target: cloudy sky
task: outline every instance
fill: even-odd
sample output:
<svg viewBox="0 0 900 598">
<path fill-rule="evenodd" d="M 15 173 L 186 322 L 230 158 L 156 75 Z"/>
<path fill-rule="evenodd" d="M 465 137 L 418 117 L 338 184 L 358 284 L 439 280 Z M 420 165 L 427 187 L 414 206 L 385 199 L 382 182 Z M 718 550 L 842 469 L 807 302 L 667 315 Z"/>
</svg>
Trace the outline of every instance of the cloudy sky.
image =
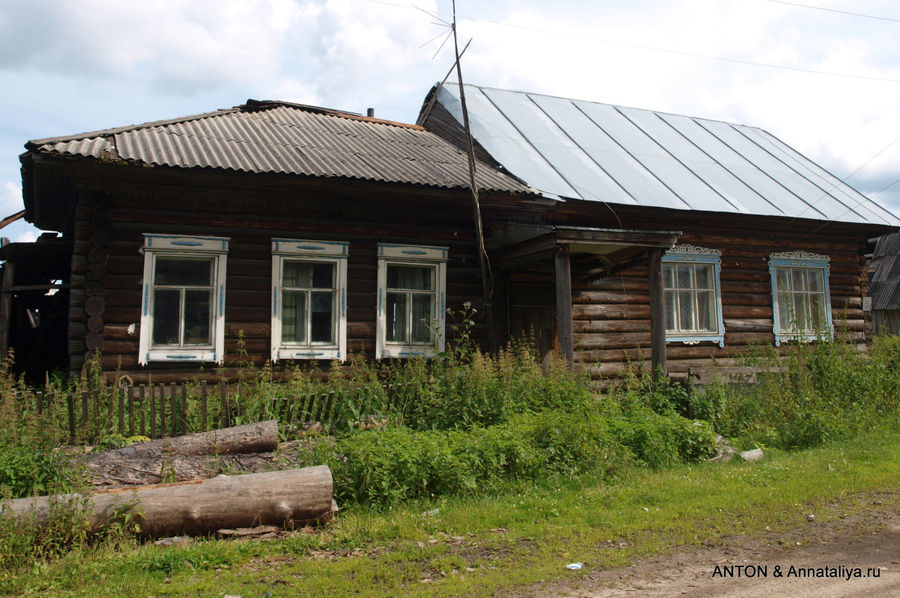
<svg viewBox="0 0 900 598">
<path fill-rule="evenodd" d="M 473 41 L 462 62 L 465 82 L 725 120 L 764 128 L 879 202 L 900 214 L 900 81 L 900 3 L 882 0 L 594 0 L 587 2 L 572 0 L 457 0 L 460 42 Z M 452 6 L 448 0 L 3 0 L 0 13 L 0 218 L 22 208 L 18 154 L 27 140 L 192 114 L 242 104 L 247 98 L 283 100 L 360 112 L 374 106 L 378 117 L 413 122 L 426 92 L 452 65 L 452 41 L 443 45 Z M 0 232 L 14 240 L 32 240 L 37 232 L 22 221 Z"/>
</svg>

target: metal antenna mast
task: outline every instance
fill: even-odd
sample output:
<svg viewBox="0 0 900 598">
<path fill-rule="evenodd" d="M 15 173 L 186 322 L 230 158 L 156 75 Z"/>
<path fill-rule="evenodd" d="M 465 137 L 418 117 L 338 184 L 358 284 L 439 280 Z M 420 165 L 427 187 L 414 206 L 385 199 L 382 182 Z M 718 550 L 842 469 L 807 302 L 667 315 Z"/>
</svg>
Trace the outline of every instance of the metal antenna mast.
<svg viewBox="0 0 900 598">
<path fill-rule="evenodd" d="M 469 180 L 473 201 L 474 216 L 482 282 L 483 308 L 487 326 L 487 340 L 488 348 L 491 352 L 497 349 L 497 337 L 493 317 L 492 294 L 492 275 L 484 242 L 483 224 L 478 189 L 475 177 L 476 170 L 473 140 L 471 134 L 460 62 L 461 57 L 458 45 L 456 11 L 455 0 L 452 0 L 453 18 L 451 27 L 453 35 L 455 56 L 455 66 L 457 74 L 463 120 L 468 152 Z"/>
</svg>

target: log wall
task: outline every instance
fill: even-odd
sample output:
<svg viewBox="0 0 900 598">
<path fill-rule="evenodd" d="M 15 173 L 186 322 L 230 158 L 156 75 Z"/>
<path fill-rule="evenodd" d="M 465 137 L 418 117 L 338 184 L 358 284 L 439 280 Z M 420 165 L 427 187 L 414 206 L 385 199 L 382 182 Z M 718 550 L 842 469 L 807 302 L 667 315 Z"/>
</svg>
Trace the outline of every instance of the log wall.
<svg viewBox="0 0 900 598">
<path fill-rule="evenodd" d="M 205 374 L 205 378 L 234 377 L 241 365 L 261 366 L 270 358 L 271 242 L 272 237 L 348 241 L 348 353 L 375 357 L 377 243 L 392 243 L 448 246 L 447 307 L 457 309 L 467 300 L 480 307 L 480 273 L 473 235 L 472 212 L 467 196 L 391 189 L 384 185 L 299 183 L 294 179 L 260 187 L 229 186 L 227 180 L 211 177 L 191 185 L 138 185 L 131 182 L 80 195 L 76 216 L 69 340 L 71 372 L 78 372 L 93 349 L 101 350 L 103 370 L 109 375 L 128 374 L 136 384 L 146 382 L 151 374 L 154 382 L 174 381 Z M 137 364 L 143 268 L 143 233 L 226 236 L 232 238 L 227 259 L 225 329 L 226 356 L 224 369 L 210 363 L 163 363 Z M 486 335 L 485 323 L 479 322 L 472 335 L 477 341 Z M 328 363 L 318 362 L 326 370 Z"/>
<path fill-rule="evenodd" d="M 868 293 L 864 257 L 865 239 L 830 240 L 788 239 L 780 235 L 771 237 L 734 230 L 703 233 L 686 232 L 680 242 L 720 250 L 722 307 L 725 330 L 725 346 L 721 348 L 711 341 L 689 346 L 679 342 L 667 342 L 667 360 L 669 373 L 686 373 L 689 368 L 737 364 L 738 358 L 752 346 L 774 347 L 772 296 L 768 261 L 770 253 L 802 250 L 830 256 L 830 296 L 836 334 L 863 344 L 867 339 L 868 314 L 862 311 L 862 297 Z M 645 263 L 628 268 L 616 275 L 593 281 L 582 281 L 577 270 L 573 271 L 573 312 L 575 339 L 575 362 L 595 379 L 620 377 L 629 365 L 649 369 L 651 340 L 648 270 Z"/>
</svg>

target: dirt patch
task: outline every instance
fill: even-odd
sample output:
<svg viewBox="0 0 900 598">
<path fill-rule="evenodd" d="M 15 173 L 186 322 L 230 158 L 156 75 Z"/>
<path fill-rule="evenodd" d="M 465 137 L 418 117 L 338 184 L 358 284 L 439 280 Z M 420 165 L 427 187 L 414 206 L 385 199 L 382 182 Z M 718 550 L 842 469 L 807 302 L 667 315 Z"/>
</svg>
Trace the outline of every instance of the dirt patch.
<svg viewBox="0 0 900 598">
<path fill-rule="evenodd" d="M 586 562 L 586 572 L 577 579 L 568 578 L 506 594 L 511 598 L 557 596 L 585 598 L 650 597 L 671 596 L 741 598 L 783 596 L 826 598 L 841 597 L 900 596 L 900 515 L 895 497 L 865 497 L 869 504 L 860 514 L 822 524 L 812 517 L 800 527 L 781 533 L 766 532 L 757 536 L 728 537 L 703 547 L 682 549 L 667 555 L 646 559 L 629 566 L 605 570 L 593 570 Z"/>
</svg>

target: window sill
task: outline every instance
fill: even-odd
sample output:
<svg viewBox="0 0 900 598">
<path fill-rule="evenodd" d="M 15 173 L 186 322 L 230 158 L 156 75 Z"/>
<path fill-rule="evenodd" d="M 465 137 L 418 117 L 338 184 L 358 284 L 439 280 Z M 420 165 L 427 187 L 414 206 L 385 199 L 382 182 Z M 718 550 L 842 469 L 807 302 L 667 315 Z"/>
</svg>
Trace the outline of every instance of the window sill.
<svg viewBox="0 0 900 598">
<path fill-rule="evenodd" d="M 282 360 L 336 360 L 345 361 L 339 349 L 332 347 L 316 347 L 284 347 L 277 349 L 275 356 L 275 361 Z"/>
<path fill-rule="evenodd" d="M 146 365 L 150 362 L 207 362 L 220 363 L 223 361 L 221 357 L 217 355 L 215 351 L 205 348 L 200 348 L 196 350 L 190 350 L 173 348 L 171 349 L 155 349 L 148 351 L 145 355 L 141 365 Z"/>
<path fill-rule="evenodd" d="M 702 342 L 710 342 L 718 344 L 720 348 L 724 346 L 724 334 L 711 334 L 707 335 L 666 335 L 666 343 L 675 343 L 679 342 L 688 345 L 698 344 Z"/>
<path fill-rule="evenodd" d="M 775 333 L 775 346 L 777 347 L 789 342 L 809 343 L 819 341 L 832 342 L 833 338 L 833 333 L 823 334 L 782 333 Z"/>
<path fill-rule="evenodd" d="M 428 358 L 433 358 L 436 354 L 434 347 L 430 345 L 407 345 L 403 346 L 399 345 L 386 345 L 382 350 L 380 358 L 413 358 L 417 357 Z"/>
</svg>

